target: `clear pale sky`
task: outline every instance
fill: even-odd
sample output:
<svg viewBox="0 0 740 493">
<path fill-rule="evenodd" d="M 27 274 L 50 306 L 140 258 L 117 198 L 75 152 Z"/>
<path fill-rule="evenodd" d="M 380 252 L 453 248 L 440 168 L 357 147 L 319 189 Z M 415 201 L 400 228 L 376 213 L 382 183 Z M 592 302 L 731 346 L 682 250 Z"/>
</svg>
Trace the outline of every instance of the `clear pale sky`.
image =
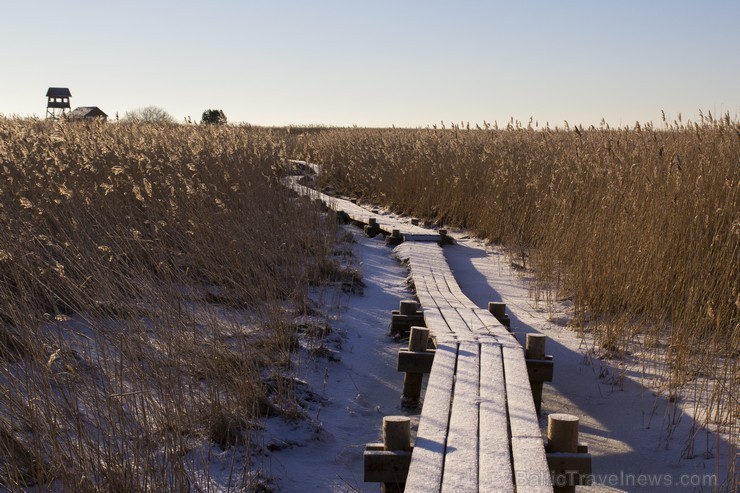
<svg viewBox="0 0 740 493">
<path fill-rule="evenodd" d="M 44 117 L 48 86 L 69 87 L 72 106 L 98 106 L 111 116 L 148 105 L 160 106 L 180 120 L 188 116 L 198 121 L 205 108 L 223 109 L 230 122 L 246 122 L 258 125 L 315 124 L 373 126 L 428 126 L 439 122 L 506 123 L 511 116 L 526 123 L 531 116 L 541 124 L 598 124 L 602 117 L 613 126 L 649 121 L 659 123 L 661 109 L 672 119 L 679 113 L 694 120 L 700 110 L 740 117 L 740 0 L 581 0 L 577 1 L 419 0 L 210 0 L 206 1 L 0 0 L 0 114 Z"/>
</svg>

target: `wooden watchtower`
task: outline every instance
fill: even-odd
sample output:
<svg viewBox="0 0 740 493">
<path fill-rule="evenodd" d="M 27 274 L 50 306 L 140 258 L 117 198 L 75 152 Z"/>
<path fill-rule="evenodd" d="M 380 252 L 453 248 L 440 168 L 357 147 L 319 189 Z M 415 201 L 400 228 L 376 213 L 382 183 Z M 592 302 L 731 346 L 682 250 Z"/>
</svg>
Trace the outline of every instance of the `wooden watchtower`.
<svg viewBox="0 0 740 493">
<path fill-rule="evenodd" d="M 47 107 L 46 118 L 58 119 L 60 116 L 64 116 L 71 108 L 69 100 L 71 94 L 68 88 L 50 87 L 47 92 L 46 95 L 48 99 Z"/>
</svg>

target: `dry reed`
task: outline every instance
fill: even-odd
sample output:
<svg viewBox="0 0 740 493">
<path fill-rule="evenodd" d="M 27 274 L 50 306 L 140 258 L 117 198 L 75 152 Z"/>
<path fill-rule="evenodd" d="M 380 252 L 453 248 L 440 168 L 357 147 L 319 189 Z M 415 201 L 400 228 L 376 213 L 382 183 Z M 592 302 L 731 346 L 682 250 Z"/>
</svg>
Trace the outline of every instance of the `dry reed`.
<svg viewBox="0 0 740 493">
<path fill-rule="evenodd" d="M 537 273 L 537 298 L 573 300 L 575 325 L 596 335 L 603 356 L 624 356 L 636 348 L 661 369 L 663 389 L 672 397 L 687 384 L 702 385 L 702 422 L 731 424 L 737 417 L 738 357 L 740 353 L 739 311 L 740 219 L 737 188 L 740 181 L 740 125 L 726 116 L 718 120 L 709 116 L 696 123 L 672 122 L 659 129 L 650 124 L 613 130 L 604 123 L 600 128 L 525 128 L 513 122 L 503 131 L 488 125 L 483 129 L 337 129 L 306 134 L 296 146 L 302 157 L 322 164 L 322 185 L 441 225 L 462 226 L 508 248 L 516 263 Z"/>
<path fill-rule="evenodd" d="M 228 450 L 248 443 L 257 417 L 273 414 L 296 415 L 289 385 L 276 390 L 265 379 L 289 365 L 296 338 L 290 315 L 307 304 L 307 285 L 316 281 L 332 248 L 333 226 L 323 221 L 319 209 L 296 199 L 279 182 L 285 144 L 269 131 L 242 127 L 55 122 L 0 117 L 0 424 L 0 490 L 19 491 L 30 485 L 64 491 L 199 491 L 246 490 L 252 478 L 249 461 L 227 479 L 210 477 L 209 458 L 213 445 Z"/>
</svg>

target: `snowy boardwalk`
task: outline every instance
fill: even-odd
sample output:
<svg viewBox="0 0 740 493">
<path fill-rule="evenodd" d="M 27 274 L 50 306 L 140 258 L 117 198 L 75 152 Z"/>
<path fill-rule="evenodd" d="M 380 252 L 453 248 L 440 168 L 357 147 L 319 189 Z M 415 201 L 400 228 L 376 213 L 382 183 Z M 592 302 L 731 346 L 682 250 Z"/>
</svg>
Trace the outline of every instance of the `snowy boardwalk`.
<svg viewBox="0 0 740 493">
<path fill-rule="evenodd" d="M 289 185 L 299 193 L 320 200 L 335 211 L 342 211 L 356 222 L 375 225 L 378 230 L 388 234 L 397 229 L 404 241 L 395 251 L 396 255 L 408 264 L 425 322 L 436 347 L 404 491 L 417 493 L 436 492 L 553 492 L 548 465 L 531 389 L 523 347 L 489 311 L 479 308 L 462 293 L 438 243 L 443 238 L 435 231 L 412 224 L 407 220 L 370 211 L 348 200 L 330 196 L 301 185 L 295 179 Z"/>
<path fill-rule="evenodd" d="M 395 217 L 374 212 L 354 203 L 350 200 L 334 197 L 302 185 L 298 183 L 297 177 L 290 177 L 289 186 L 301 195 L 308 196 L 316 200 L 320 200 L 330 208 L 336 211 L 342 211 L 354 222 L 368 224 L 375 221 L 379 230 L 384 233 L 391 234 L 394 229 L 399 230 L 403 239 L 411 240 L 415 239 L 422 240 L 432 240 L 436 241 L 440 239 L 439 234 L 429 229 L 412 224 L 410 219 Z"/>
<path fill-rule="evenodd" d="M 396 248 L 397 256 L 408 263 L 427 327 L 436 341 L 436 352 L 425 395 L 421 418 L 406 484 L 407 492 L 495 492 L 499 491 L 536 492 L 553 491 L 548 483 L 549 471 L 522 348 L 501 323 L 487 311 L 478 308 L 462 293 L 444 257 L 441 246 L 433 243 L 406 242 Z"/>
</svg>

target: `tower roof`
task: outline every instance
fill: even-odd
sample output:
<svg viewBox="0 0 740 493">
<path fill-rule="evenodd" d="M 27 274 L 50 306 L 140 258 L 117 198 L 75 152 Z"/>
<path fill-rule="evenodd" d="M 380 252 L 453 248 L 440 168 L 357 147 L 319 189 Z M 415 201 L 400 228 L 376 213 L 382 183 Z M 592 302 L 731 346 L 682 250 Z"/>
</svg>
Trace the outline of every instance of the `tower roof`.
<svg viewBox="0 0 740 493">
<path fill-rule="evenodd" d="M 54 87 L 50 87 L 46 93 L 46 97 L 53 98 L 67 98 L 71 97 L 70 89 L 66 88 Z"/>
</svg>

